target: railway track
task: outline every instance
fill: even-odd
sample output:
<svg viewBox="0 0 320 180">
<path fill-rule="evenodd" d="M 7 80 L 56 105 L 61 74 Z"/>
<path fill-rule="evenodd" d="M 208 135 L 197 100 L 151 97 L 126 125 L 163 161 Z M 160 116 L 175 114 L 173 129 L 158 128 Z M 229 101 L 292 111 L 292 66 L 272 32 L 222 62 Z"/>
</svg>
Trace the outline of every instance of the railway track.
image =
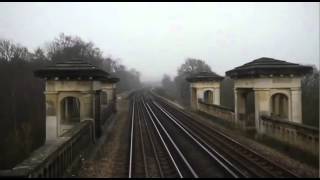
<svg viewBox="0 0 320 180">
<path fill-rule="evenodd" d="M 145 104 L 142 102 L 143 98 L 140 94 L 136 94 L 133 98 L 132 103 L 131 129 L 130 144 L 130 148 L 129 173 L 128 177 L 182 177 L 180 170 L 177 168 L 176 161 L 173 157 L 171 152 L 154 121 L 149 111 L 145 110 Z"/>
<path fill-rule="evenodd" d="M 177 178 L 218 177 L 249 178 L 254 177 L 297 177 L 295 174 L 283 168 L 261 156 L 257 153 L 239 143 L 221 132 L 194 118 L 185 112 L 176 108 L 159 98 L 146 91 L 137 91 L 131 96 L 130 119 L 131 124 L 130 137 L 129 168 L 128 177 L 179 177 Z"/>
<path fill-rule="evenodd" d="M 179 124 L 187 129 L 191 132 L 198 134 L 198 136 L 206 141 L 213 148 L 220 152 L 222 156 L 226 157 L 238 167 L 245 175 L 245 177 L 274 177 L 297 178 L 298 176 L 293 172 L 277 164 L 262 156 L 258 153 L 241 144 L 235 140 L 223 133 L 209 126 L 204 122 L 195 119 L 187 113 L 179 109 L 175 108 L 157 97 L 153 97 L 157 100 L 153 102 L 167 114 L 177 121 Z"/>
<path fill-rule="evenodd" d="M 131 133 L 130 144 L 129 177 L 181 177 L 179 178 L 188 177 L 238 177 L 233 171 L 215 161 L 218 159 L 213 159 L 201 143 L 197 144 L 196 140 L 191 138 L 184 132 L 180 130 L 181 136 L 175 134 L 175 129 L 169 128 L 171 126 L 162 121 L 166 117 L 158 110 L 153 107 L 154 106 L 149 100 L 144 93 L 141 94 L 137 93 L 132 99 Z M 183 137 L 184 140 L 179 139 L 176 137 Z M 203 159 L 200 162 L 198 158 Z"/>
</svg>

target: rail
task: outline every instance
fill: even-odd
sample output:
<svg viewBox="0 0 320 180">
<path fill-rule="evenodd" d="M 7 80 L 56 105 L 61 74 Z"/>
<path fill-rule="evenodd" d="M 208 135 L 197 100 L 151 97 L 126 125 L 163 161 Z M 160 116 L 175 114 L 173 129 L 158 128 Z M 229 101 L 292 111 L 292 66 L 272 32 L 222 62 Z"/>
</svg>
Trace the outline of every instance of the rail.
<svg viewBox="0 0 320 180">
<path fill-rule="evenodd" d="M 135 94 L 133 94 L 131 98 L 130 118 L 131 120 L 130 141 L 129 164 L 129 171 L 128 178 L 145 177 L 182 177 L 181 173 L 177 166 L 176 160 L 174 159 L 174 155 L 170 152 L 168 143 L 164 140 L 167 139 L 162 135 L 161 130 L 156 124 L 155 120 L 157 117 L 153 116 L 153 112 L 148 109 L 144 101 L 143 97 Z"/>
<path fill-rule="evenodd" d="M 237 170 L 237 168 L 231 163 L 208 145 L 204 140 L 191 131 L 190 130 L 188 131 L 184 126 L 180 124 L 176 118 L 175 118 L 164 109 L 155 102 L 155 104 L 166 116 L 180 128 L 197 144 L 206 152 L 209 154 L 211 158 L 217 162 L 229 173 L 234 177 L 238 178 L 240 174 L 242 176 L 241 172 Z"/>
<path fill-rule="evenodd" d="M 183 111 L 177 108 L 174 108 L 170 105 L 165 102 L 159 99 L 159 102 L 161 102 L 161 105 L 165 105 L 165 109 L 167 109 L 175 119 L 179 121 L 181 125 L 183 125 L 196 132 L 203 137 L 206 136 L 207 142 L 211 142 L 213 146 L 215 145 L 224 155 L 229 157 L 233 162 L 238 161 L 237 165 L 243 164 L 244 166 L 248 166 L 246 170 L 255 176 L 262 177 L 268 176 L 269 177 L 298 177 L 294 173 L 282 167 L 281 167 L 265 158 L 231 138 L 220 132 L 202 123 L 194 119 L 190 115 Z M 226 149 L 230 149 L 230 153 L 226 153 Z M 252 171 L 258 171 L 259 168 L 260 173 L 258 174 Z M 230 158 L 232 154 L 234 154 L 233 158 Z M 241 155 L 242 159 L 238 159 Z"/>
</svg>

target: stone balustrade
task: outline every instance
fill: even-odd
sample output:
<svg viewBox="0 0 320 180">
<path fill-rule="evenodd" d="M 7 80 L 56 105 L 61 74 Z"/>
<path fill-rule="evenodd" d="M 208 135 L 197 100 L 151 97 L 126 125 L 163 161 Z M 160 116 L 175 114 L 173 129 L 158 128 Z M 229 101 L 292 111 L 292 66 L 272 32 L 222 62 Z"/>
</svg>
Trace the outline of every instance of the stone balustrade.
<svg viewBox="0 0 320 180">
<path fill-rule="evenodd" d="M 13 168 L 8 170 L 0 170 L 0 177 L 29 177 L 27 178 L 40 177 L 48 178 L 57 177 L 62 177 L 65 173 L 67 169 L 71 167 L 74 162 L 78 160 L 83 152 L 94 143 L 94 126 L 92 120 L 85 120 L 78 124 L 72 129 L 56 140 L 47 143 L 32 153 L 29 158 L 25 160 Z"/>
<path fill-rule="evenodd" d="M 227 121 L 231 123 L 234 123 L 234 111 L 231 109 L 223 106 L 212 104 L 205 103 L 205 102 L 200 99 L 198 101 L 198 110 L 205 113 L 219 118 Z"/>
<path fill-rule="evenodd" d="M 262 133 L 268 136 L 297 147 L 300 149 L 310 152 L 313 154 L 318 155 L 319 153 L 319 129 L 317 128 L 305 125 L 287 121 L 264 115 L 260 117 L 261 122 L 260 123 L 261 133 Z"/>
</svg>

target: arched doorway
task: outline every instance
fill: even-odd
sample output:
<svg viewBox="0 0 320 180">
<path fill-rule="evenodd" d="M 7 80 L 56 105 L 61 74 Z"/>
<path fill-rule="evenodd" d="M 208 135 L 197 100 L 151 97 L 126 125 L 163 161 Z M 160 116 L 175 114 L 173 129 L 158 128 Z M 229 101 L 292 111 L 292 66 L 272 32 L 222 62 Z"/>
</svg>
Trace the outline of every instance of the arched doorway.
<svg viewBox="0 0 320 180">
<path fill-rule="evenodd" d="M 288 97 L 285 95 L 281 93 L 275 93 L 271 98 L 271 116 L 278 117 L 285 119 L 288 119 Z"/>
<path fill-rule="evenodd" d="M 204 102 L 209 104 L 213 104 L 213 92 L 210 90 L 208 90 L 204 92 Z"/>
<path fill-rule="evenodd" d="M 61 119 L 60 123 L 63 125 L 67 125 L 76 123 L 80 122 L 80 102 L 78 98 L 72 97 L 66 97 L 61 100 L 61 112 L 60 110 Z"/>
</svg>

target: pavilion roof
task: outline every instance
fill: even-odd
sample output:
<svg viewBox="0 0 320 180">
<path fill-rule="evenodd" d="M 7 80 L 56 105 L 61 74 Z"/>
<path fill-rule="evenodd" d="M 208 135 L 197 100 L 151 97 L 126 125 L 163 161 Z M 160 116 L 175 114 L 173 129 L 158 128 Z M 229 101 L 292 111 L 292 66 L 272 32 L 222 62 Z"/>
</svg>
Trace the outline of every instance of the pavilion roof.
<svg viewBox="0 0 320 180">
<path fill-rule="evenodd" d="M 251 76 L 268 75 L 302 75 L 312 71 L 312 67 L 310 66 L 306 66 L 281 60 L 266 57 L 262 57 L 262 58 L 257 59 L 250 62 L 237 67 L 231 70 L 226 72 L 226 75 L 232 77 L 230 78 L 237 77 L 247 77 Z"/>
<path fill-rule="evenodd" d="M 72 59 L 58 62 L 53 65 L 48 66 L 42 69 L 37 69 L 39 70 L 34 71 L 34 75 L 37 77 L 49 79 L 60 78 L 58 79 L 77 80 L 98 80 L 106 82 L 110 82 L 114 83 L 119 81 L 119 79 L 111 76 L 109 73 L 101 69 L 100 69 L 94 65 L 83 59 L 77 58 Z"/>
</svg>

